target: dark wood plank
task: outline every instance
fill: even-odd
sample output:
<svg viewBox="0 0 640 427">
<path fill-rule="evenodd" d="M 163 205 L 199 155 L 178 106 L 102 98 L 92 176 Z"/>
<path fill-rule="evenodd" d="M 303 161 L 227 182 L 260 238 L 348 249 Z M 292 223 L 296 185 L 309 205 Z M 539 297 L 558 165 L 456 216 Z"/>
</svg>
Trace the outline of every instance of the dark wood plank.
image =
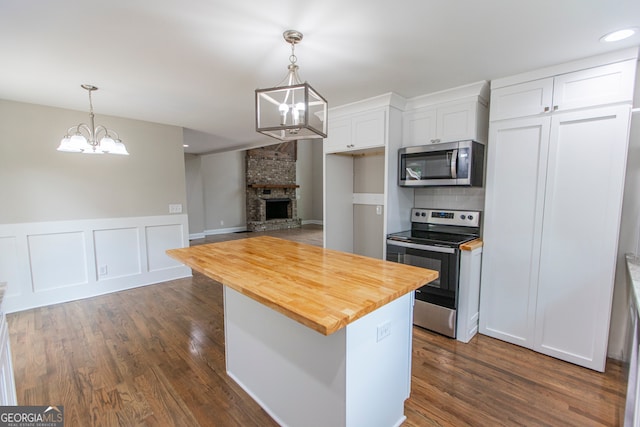
<svg viewBox="0 0 640 427">
<path fill-rule="evenodd" d="M 227 375 L 225 371 L 222 286 L 198 273 L 192 277 L 84 300 L 41 308 L 8 315 L 19 405 L 64 404 L 67 426 L 124 426 L 137 425 L 160 426 L 276 426 L 275 422 Z M 477 336 L 467 345 L 418 328 L 414 328 L 412 394 L 405 404 L 406 426 L 601 426 L 621 426 L 625 391 L 623 367 L 619 362 L 609 360 L 604 375 L 484 336 Z M 268 234 L 321 246 L 321 227 L 306 227 Z M 208 237 L 197 243 L 252 237 L 258 233 L 235 233 L 230 235 Z"/>
</svg>

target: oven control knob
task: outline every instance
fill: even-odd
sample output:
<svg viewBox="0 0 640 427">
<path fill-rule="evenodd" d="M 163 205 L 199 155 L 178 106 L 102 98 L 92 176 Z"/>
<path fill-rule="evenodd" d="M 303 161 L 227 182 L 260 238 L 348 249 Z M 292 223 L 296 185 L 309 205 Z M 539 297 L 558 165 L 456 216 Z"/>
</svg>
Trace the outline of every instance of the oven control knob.
<svg viewBox="0 0 640 427">
<path fill-rule="evenodd" d="M 464 214 L 459 217 L 463 220 L 466 219 L 465 215 Z"/>
<path fill-rule="evenodd" d="M 426 215 L 425 211 L 424 213 L 423 211 L 421 214 L 422 217 L 425 217 Z"/>
<path fill-rule="evenodd" d="M 468 215 L 468 217 L 466 217 L 470 220 L 473 220 L 473 215 Z"/>
<path fill-rule="evenodd" d="M 420 212 L 415 212 L 415 216 L 419 217 L 420 216 Z"/>
</svg>

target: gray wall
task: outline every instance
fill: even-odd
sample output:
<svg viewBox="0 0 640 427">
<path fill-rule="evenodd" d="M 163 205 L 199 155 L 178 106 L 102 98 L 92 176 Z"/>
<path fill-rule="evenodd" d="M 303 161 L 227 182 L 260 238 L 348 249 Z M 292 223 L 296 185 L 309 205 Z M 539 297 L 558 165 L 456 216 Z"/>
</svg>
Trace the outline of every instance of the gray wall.
<svg viewBox="0 0 640 427">
<path fill-rule="evenodd" d="M 190 233 L 192 238 L 201 237 L 206 234 L 235 231 L 246 227 L 245 199 L 245 151 L 231 151 L 205 155 L 185 155 L 185 162 L 188 196 Z M 297 182 L 300 186 L 298 190 L 298 216 L 305 222 L 322 223 L 322 142 L 316 141 L 298 141 Z M 188 134 L 185 134 L 185 142 L 188 143 Z"/>
<path fill-rule="evenodd" d="M 186 180 L 187 202 L 189 215 L 188 218 L 189 229 L 192 234 L 194 230 L 200 230 L 200 232 L 205 229 L 205 213 L 204 187 L 203 189 L 204 182 L 202 178 L 201 156 L 190 154 L 184 154 Z"/>
<path fill-rule="evenodd" d="M 211 230 L 246 226 L 245 199 L 246 194 L 245 181 L 245 151 L 234 151 L 232 152 L 213 154 L 202 156 L 202 176 L 204 181 L 205 221 L 205 230 Z"/>
<path fill-rule="evenodd" d="M 323 178 L 322 175 L 322 170 L 323 142 L 316 140 L 304 140 L 297 143 L 298 151 L 296 167 L 297 169 L 297 182 L 300 186 L 297 192 L 298 196 L 298 215 L 304 222 L 318 223 L 322 223 L 323 202 L 322 187 Z"/>
<path fill-rule="evenodd" d="M 321 223 L 323 222 L 323 144 L 319 143 L 314 143 L 312 146 L 312 166 L 313 182 L 312 186 L 313 196 L 313 206 L 312 213 L 309 219 L 316 222 Z"/>
<path fill-rule="evenodd" d="M 130 156 L 102 155 L 90 155 L 55 151 L 61 138 L 69 127 L 89 120 L 88 113 L 44 106 L 0 100 L 0 198 L 2 205 L 0 212 L 0 224 L 102 218 L 167 215 L 169 204 L 182 204 L 186 214 L 185 174 L 182 143 L 182 129 L 177 127 L 96 114 L 96 122 L 118 131 L 129 152 Z"/>
<path fill-rule="evenodd" d="M 362 255 L 382 259 L 383 255 L 383 249 L 380 243 L 383 239 L 384 227 L 384 216 L 377 213 L 375 205 L 353 204 L 353 252 Z M 363 193 L 384 194 L 384 183 L 385 157 L 383 153 L 378 155 L 353 156 L 353 193 Z"/>
</svg>

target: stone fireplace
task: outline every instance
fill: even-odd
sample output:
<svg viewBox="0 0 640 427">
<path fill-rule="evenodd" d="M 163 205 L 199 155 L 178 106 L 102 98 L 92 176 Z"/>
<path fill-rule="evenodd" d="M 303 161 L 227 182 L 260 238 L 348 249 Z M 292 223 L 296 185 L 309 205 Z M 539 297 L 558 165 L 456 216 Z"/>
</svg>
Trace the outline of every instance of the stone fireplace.
<svg viewBox="0 0 640 427">
<path fill-rule="evenodd" d="M 301 227 L 301 220 L 297 217 L 296 190 L 296 174 L 297 142 L 293 141 L 246 151 L 246 205 L 247 231 L 261 231 Z"/>
</svg>

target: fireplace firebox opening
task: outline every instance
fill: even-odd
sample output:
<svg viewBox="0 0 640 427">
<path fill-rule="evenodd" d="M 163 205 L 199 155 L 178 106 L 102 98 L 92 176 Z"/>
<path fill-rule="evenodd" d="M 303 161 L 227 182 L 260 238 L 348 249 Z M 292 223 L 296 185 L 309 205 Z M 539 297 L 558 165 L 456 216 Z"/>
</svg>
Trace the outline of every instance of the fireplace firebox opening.
<svg viewBox="0 0 640 427">
<path fill-rule="evenodd" d="M 290 211 L 289 207 L 291 200 L 288 198 L 275 198 L 273 199 L 265 199 L 265 206 L 266 220 L 279 219 L 285 219 L 290 218 Z"/>
</svg>

